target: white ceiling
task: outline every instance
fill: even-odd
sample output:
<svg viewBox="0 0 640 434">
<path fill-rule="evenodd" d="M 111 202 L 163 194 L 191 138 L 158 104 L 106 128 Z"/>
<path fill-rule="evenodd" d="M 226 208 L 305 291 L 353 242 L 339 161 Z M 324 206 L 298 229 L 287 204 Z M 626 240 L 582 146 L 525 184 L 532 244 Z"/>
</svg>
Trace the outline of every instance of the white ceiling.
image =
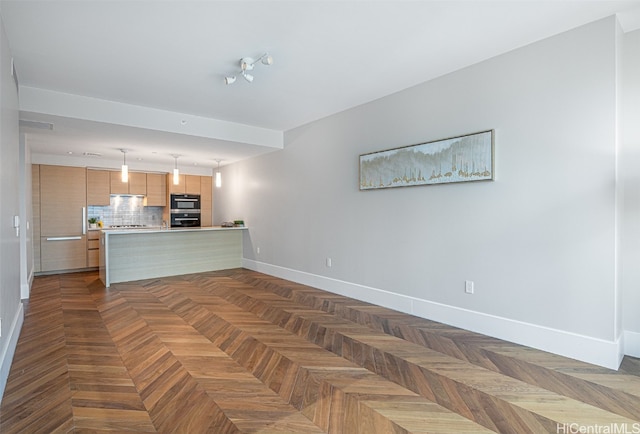
<svg viewBox="0 0 640 434">
<path fill-rule="evenodd" d="M 616 13 L 625 31 L 640 29 L 640 0 L 631 1 L 293 1 L 160 1 L 146 0 L 114 1 L 0 0 L 0 8 L 20 85 L 22 118 L 54 123 L 53 131 L 26 129 L 33 153 L 47 155 L 98 151 L 107 159 L 121 159 L 119 148 L 128 148 L 131 156 L 150 162 L 173 161 L 169 154 L 181 154 L 181 163 L 213 165 L 216 158 L 230 162 L 278 149 L 278 145 L 261 143 L 260 137 L 274 137 L 289 129 L 384 96 L 547 37 Z M 239 78 L 235 84 L 226 86 L 223 77 L 238 72 L 238 60 L 245 56 L 257 57 L 268 51 L 274 58 L 273 66 L 256 65 L 253 84 Z M 48 105 L 42 103 L 42 90 L 54 91 Z M 241 129 L 244 123 L 252 140 L 233 132 Z M 65 93 L 92 99 L 64 99 Z M 171 123 L 182 118 L 182 130 Z"/>
</svg>

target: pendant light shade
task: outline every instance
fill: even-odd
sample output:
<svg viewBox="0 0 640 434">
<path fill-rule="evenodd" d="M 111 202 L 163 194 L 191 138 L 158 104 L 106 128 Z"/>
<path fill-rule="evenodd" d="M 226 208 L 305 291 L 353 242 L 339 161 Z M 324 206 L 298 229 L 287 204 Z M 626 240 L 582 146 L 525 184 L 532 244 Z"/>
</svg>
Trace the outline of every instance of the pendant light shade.
<svg viewBox="0 0 640 434">
<path fill-rule="evenodd" d="M 175 161 L 175 166 L 173 170 L 173 184 L 175 185 L 179 185 L 179 172 L 177 164 L 177 158 L 180 156 L 175 154 L 171 156 L 173 156 Z"/>
<path fill-rule="evenodd" d="M 126 163 L 126 154 L 127 150 L 125 149 L 120 149 L 123 154 L 123 164 L 121 167 L 121 179 L 123 183 L 127 183 L 128 181 L 128 167 Z"/>
<path fill-rule="evenodd" d="M 222 160 L 215 160 L 218 164 L 217 170 L 215 174 L 215 184 L 216 188 L 221 188 L 222 184 L 222 179 L 220 169 L 220 161 Z"/>
</svg>

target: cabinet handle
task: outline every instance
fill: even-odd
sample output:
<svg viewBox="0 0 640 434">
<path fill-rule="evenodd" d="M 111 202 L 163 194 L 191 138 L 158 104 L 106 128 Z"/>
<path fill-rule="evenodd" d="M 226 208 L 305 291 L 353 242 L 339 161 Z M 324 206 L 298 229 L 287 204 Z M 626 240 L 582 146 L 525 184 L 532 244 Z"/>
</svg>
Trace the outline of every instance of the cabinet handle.
<svg viewBox="0 0 640 434">
<path fill-rule="evenodd" d="M 69 237 L 47 237 L 46 240 L 49 241 L 57 241 L 76 240 L 80 240 L 83 238 L 80 236 L 71 236 Z"/>
<path fill-rule="evenodd" d="M 86 207 L 82 207 L 82 234 L 85 235 L 86 235 L 87 231 L 87 222 Z"/>
</svg>

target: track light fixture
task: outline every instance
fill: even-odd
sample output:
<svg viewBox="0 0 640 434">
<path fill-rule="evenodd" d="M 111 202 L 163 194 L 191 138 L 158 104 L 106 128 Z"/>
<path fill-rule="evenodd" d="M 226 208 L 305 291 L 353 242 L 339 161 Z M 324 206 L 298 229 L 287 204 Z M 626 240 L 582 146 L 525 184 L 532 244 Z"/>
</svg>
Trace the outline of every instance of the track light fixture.
<svg viewBox="0 0 640 434">
<path fill-rule="evenodd" d="M 253 82 L 254 76 L 247 72 L 253 70 L 255 65 L 259 62 L 264 65 L 268 66 L 273 64 L 273 57 L 266 53 L 256 59 L 249 57 L 244 57 L 240 59 L 240 73 L 243 78 L 249 83 Z M 226 76 L 225 79 L 225 85 L 233 84 L 236 80 L 236 76 Z"/>
</svg>

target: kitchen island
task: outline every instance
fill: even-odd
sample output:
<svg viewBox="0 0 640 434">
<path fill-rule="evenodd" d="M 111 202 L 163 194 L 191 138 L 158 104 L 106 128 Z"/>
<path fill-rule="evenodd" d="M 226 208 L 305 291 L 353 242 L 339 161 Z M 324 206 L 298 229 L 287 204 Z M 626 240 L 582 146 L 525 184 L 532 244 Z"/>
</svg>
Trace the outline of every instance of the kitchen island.
<svg viewBox="0 0 640 434">
<path fill-rule="evenodd" d="M 102 230 L 100 234 L 99 256 L 100 260 L 99 272 L 100 278 L 107 288 L 113 283 L 226 269 L 242 267 L 242 239 L 244 227 L 204 227 L 194 228 Z"/>
</svg>

